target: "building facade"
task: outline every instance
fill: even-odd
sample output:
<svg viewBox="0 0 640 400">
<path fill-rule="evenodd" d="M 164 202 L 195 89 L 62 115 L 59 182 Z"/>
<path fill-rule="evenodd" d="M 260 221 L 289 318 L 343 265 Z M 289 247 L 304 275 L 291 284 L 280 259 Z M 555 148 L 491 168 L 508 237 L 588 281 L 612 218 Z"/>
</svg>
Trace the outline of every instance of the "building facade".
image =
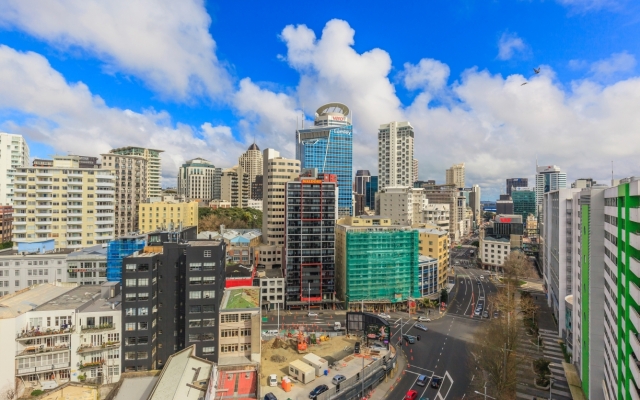
<svg viewBox="0 0 640 400">
<path fill-rule="evenodd" d="M 261 345 L 261 321 L 260 288 L 249 286 L 247 287 L 236 287 L 225 290 L 220 305 L 219 323 L 217 332 L 218 342 L 218 353 L 217 362 L 222 365 L 239 364 L 250 362 L 255 363 L 260 363 Z"/>
<path fill-rule="evenodd" d="M 28 167 L 30 159 L 29 147 L 22 135 L 5 133 L 0 132 L 0 205 L 12 205 L 14 190 L 14 176 L 17 169 L 21 167 Z"/>
<path fill-rule="evenodd" d="M 66 282 L 70 280 L 70 274 L 67 273 L 67 255 L 72 252 L 72 249 L 58 249 L 46 252 L 33 252 L 25 254 L 24 253 L 13 249 L 0 250 L 0 296 L 5 296 L 36 285 L 45 283 Z"/>
<path fill-rule="evenodd" d="M 245 208 L 247 207 L 250 196 L 250 184 L 249 175 L 241 166 L 237 165 L 233 167 L 222 171 L 221 182 L 221 199 L 230 202 L 232 207 Z"/>
<path fill-rule="evenodd" d="M 441 230 L 429 228 L 418 228 L 419 246 L 418 250 L 420 256 L 424 256 L 436 260 L 438 268 L 437 273 L 437 291 L 447 287 L 448 280 L 447 278 L 450 266 L 450 240 L 447 232 Z"/>
<path fill-rule="evenodd" d="M 371 175 L 369 170 L 357 170 L 355 178 L 355 193 L 362 195 L 365 195 L 366 188 L 366 184 L 370 181 Z"/>
<path fill-rule="evenodd" d="M 6 243 L 12 241 L 13 212 L 12 206 L 8 205 L 0 205 L 0 237 L 1 243 Z"/>
<path fill-rule="evenodd" d="M 115 177 L 115 236 L 117 237 L 136 232 L 139 225 L 138 205 L 148 198 L 148 160 L 142 156 L 132 155 L 125 155 L 109 153 L 102 155 L 102 169 L 109 170 Z"/>
<path fill-rule="evenodd" d="M 85 248 L 71 252 L 66 254 L 66 281 L 83 285 L 101 285 L 107 281 L 107 277 L 106 273 L 107 267 L 107 245 L 102 244 Z"/>
<path fill-rule="evenodd" d="M 420 297 L 419 239 L 418 231 L 406 226 L 392 225 L 390 219 L 378 216 L 368 217 L 347 217 L 339 220 L 336 229 L 336 275 L 337 285 L 336 290 L 340 299 L 345 302 L 347 309 L 360 309 L 363 304 L 368 311 L 390 311 L 403 308 L 408 300 Z"/>
<path fill-rule="evenodd" d="M 253 200 L 262 201 L 263 199 L 263 175 L 256 175 L 254 179 L 251 183 L 251 199 Z"/>
<path fill-rule="evenodd" d="M 446 185 L 453 185 L 457 188 L 465 188 L 465 163 L 460 163 L 454 165 L 450 168 L 446 170 Z"/>
<path fill-rule="evenodd" d="M 536 207 L 539 212 L 544 199 L 544 194 L 554 190 L 565 189 L 567 186 L 567 180 L 566 173 L 561 172 L 560 167 L 554 165 L 552 166 L 537 166 L 536 171 Z"/>
<path fill-rule="evenodd" d="M 448 233 L 450 225 L 450 213 L 448 204 L 427 204 L 424 209 L 422 213 L 422 223 L 433 225 L 437 227 L 437 229 Z"/>
<path fill-rule="evenodd" d="M 414 179 L 413 168 L 414 160 L 413 156 L 414 152 L 414 129 L 408 121 L 399 122 L 395 121 L 380 125 L 378 133 L 378 165 L 379 189 L 402 186 L 407 187 L 413 186 Z"/>
<path fill-rule="evenodd" d="M 265 149 L 263 156 L 264 165 L 263 170 L 263 208 L 262 239 L 264 244 L 271 246 L 275 246 L 279 249 L 265 249 L 266 252 L 277 251 L 281 252 L 285 241 L 285 199 L 286 183 L 295 179 L 300 176 L 300 161 L 281 157 L 279 152 L 273 149 Z M 282 260 L 277 260 L 278 265 L 282 264 Z M 270 262 L 266 266 L 274 265 Z"/>
<path fill-rule="evenodd" d="M 521 215 L 524 221 L 525 221 L 530 214 L 536 216 L 536 197 L 534 188 L 520 187 L 514 187 L 511 195 L 513 203 L 513 213 L 516 214 Z"/>
<path fill-rule="evenodd" d="M 511 250 L 510 239 L 503 237 L 497 237 L 484 235 L 484 230 L 481 230 L 479 245 L 479 257 L 482 263 L 483 268 L 493 271 L 500 271 Z"/>
<path fill-rule="evenodd" d="M 238 165 L 242 167 L 245 172 L 249 174 L 250 194 L 252 199 L 259 199 L 252 196 L 253 192 L 253 183 L 256 179 L 257 176 L 263 175 L 263 160 L 262 153 L 258 147 L 254 142 L 248 149 L 248 150 L 239 157 Z"/>
<path fill-rule="evenodd" d="M 130 147 L 125 147 L 111 150 L 110 153 L 119 155 L 138 156 L 143 157 L 146 161 L 146 181 L 147 189 L 146 193 L 147 197 L 159 197 L 162 195 L 161 178 L 161 163 L 160 154 L 164 150 L 150 149 L 139 147 Z"/>
<path fill-rule="evenodd" d="M 417 159 L 413 159 L 413 163 L 412 167 L 413 171 L 413 180 L 412 184 L 418 181 L 419 180 L 418 175 L 419 167 L 419 163 Z"/>
<path fill-rule="evenodd" d="M 511 200 L 497 200 L 496 203 L 496 210 L 497 214 L 513 214 L 514 212 L 514 202 Z"/>
<path fill-rule="evenodd" d="M 78 156 L 55 156 L 52 168 L 18 168 L 15 173 L 14 201 L 13 242 L 27 243 L 53 239 L 56 248 L 77 248 L 106 243 L 114 238 L 115 178 L 109 170 L 78 168 Z"/>
<path fill-rule="evenodd" d="M 221 198 L 221 180 L 222 170 L 203 158 L 198 158 L 189 160 L 182 165 L 179 170 L 177 184 L 177 191 L 178 195 L 190 200 L 195 199 L 208 201 Z"/>
<path fill-rule="evenodd" d="M 325 308 L 335 305 L 335 226 L 338 208 L 338 177 L 331 174 L 319 174 L 308 176 L 302 176 L 296 181 L 288 182 L 286 186 L 286 234 L 285 238 L 287 291 L 286 296 L 286 304 L 288 308 L 316 307 Z"/>
<path fill-rule="evenodd" d="M 438 271 L 438 259 L 420 255 L 418 260 L 419 264 L 419 283 L 420 297 L 425 298 L 439 298 Z"/>
<path fill-rule="evenodd" d="M 371 176 L 369 182 L 365 182 L 365 207 L 371 210 L 375 210 L 375 201 L 376 195 L 378 191 L 378 176 Z"/>
<path fill-rule="evenodd" d="M 338 202 L 339 207 L 338 214 L 342 216 L 352 215 L 353 209 L 352 197 L 353 185 L 353 172 L 352 168 L 353 148 L 353 128 L 351 124 L 351 117 L 349 108 L 345 105 L 340 103 L 328 103 L 317 109 L 313 128 L 296 130 L 296 157 L 301 163 L 300 168 L 316 168 L 319 173 L 333 174 L 337 176 L 339 189 Z"/>
<path fill-rule="evenodd" d="M 528 186 L 528 178 L 510 178 L 506 179 L 506 194 L 511 196 L 514 188 L 527 188 Z"/>
<path fill-rule="evenodd" d="M 466 206 L 464 197 L 460 198 L 458 189 L 453 185 L 436 185 L 427 183 L 422 185 L 424 189 L 425 198 L 428 200 L 429 204 L 445 204 L 449 206 L 450 214 L 450 224 L 448 232 L 452 241 L 458 241 L 461 236 L 460 226 L 464 215 L 463 212 L 462 206 Z"/>
<path fill-rule="evenodd" d="M 137 231 L 141 233 L 152 232 L 161 229 L 171 229 L 178 228 L 182 226 L 197 226 L 198 222 L 198 201 L 185 202 L 169 201 L 159 201 L 157 202 L 146 202 L 140 203 L 138 207 L 139 219 L 139 223 Z"/>
<path fill-rule="evenodd" d="M 424 189 L 420 188 L 406 187 L 389 187 L 378 190 L 376 202 L 376 213 L 391 219 L 393 225 L 409 225 L 422 222 L 422 214 L 427 201 L 424 195 Z"/>
</svg>

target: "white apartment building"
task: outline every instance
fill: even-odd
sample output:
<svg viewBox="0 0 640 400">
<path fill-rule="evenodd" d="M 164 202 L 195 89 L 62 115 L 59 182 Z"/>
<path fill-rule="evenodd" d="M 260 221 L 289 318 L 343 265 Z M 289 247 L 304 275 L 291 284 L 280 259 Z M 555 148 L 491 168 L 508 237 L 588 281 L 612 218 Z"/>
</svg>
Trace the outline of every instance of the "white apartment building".
<svg viewBox="0 0 640 400">
<path fill-rule="evenodd" d="M 183 163 L 179 170 L 177 184 L 178 195 L 190 200 L 195 199 L 208 201 L 214 199 L 220 199 L 221 195 L 221 182 L 222 168 L 217 168 L 210 162 L 203 158 L 196 158 Z"/>
<path fill-rule="evenodd" d="M 377 214 L 389 218 L 393 225 L 409 225 L 422 222 L 422 214 L 425 207 L 428 203 L 424 195 L 424 189 L 420 188 L 404 187 L 388 187 L 378 191 L 376 195 L 376 208 Z"/>
<path fill-rule="evenodd" d="M 29 253 L 19 252 L 13 249 L 0 250 L 0 295 L 4 296 L 38 284 L 60 282 L 69 282 L 69 275 L 67 271 L 67 257 L 74 249 L 57 249 L 53 251 L 41 253 L 37 252 L 33 253 Z"/>
<path fill-rule="evenodd" d="M 107 258 L 107 244 L 101 244 L 99 245 L 91 246 L 68 253 L 66 259 L 66 276 L 65 278 L 67 282 L 76 283 L 80 285 L 100 285 L 107 282 L 106 272 Z"/>
<path fill-rule="evenodd" d="M 511 244 L 509 239 L 505 238 L 498 238 L 484 235 L 484 230 L 481 230 L 479 242 L 479 252 L 480 259 L 484 267 L 496 272 L 500 270 L 511 251 Z"/>
<path fill-rule="evenodd" d="M 300 176 L 300 161 L 298 160 L 281 157 L 279 152 L 273 149 L 265 149 L 263 153 L 263 211 L 262 240 L 267 245 L 280 247 L 284 246 L 285 234 L 285 195 L 286 183 L 294 180 Z M 281 252 L 277 249 L 264 249 L 265 252 L 278 251 L 278 260 Z"/>
<path fill-rule="evenodd" d="M 25 140 L 22 135 L 5 133 L 0 132 L 0 205 L 11 205 L 14 193 L 14 175 L 17 168 L 29 166 L 29 148 Z"/>
<path fill-rule="evenodd" d="M 450 168 L 446 170 L 446 185 L 455 185 L 456 188 L 465 188 L 465 163 L 460 163 L 454 165 Z"/>
<path fill-rule="evenodd" d="M 146 166 L 147 170 L 146 171 L 147 189 L 146 193 L 147 197 L 159 197 L 162 195 L 161 178 L 161 163 L 160 154 L 164 150 L 151 149 L 130 146 L 111 150 L 110 153 L 119 155 L 140 156 L 144 158 L 147 161 Z"/>
<path fill-rule="evenodd" d="M 248 150 L 239 157 L 238 165 L 242 167 L 244 171 L 248 173 L 250 186 L 252 185 L 255 180 L 256 176 L 260 176 L 263 175 L 263 157 L 261 152 L 258 146 L 254 142 L 248 149 Z"/>
<path fill-rule="evenodd" d="M 414 129 L 408 121 L 399 122 L 395 121 L 380 125 L 378 136 L 378 188 L 379 190 L 389 187 L 398 187 L 402 186 L 409 187 L 413 187 L 414 177 L 413 171 L 414 163 Z"/>
<path fill-rule="evenodd" d="M 278 309 L 283 310 L 285 306 L 285 300 L 284 295 L 285 293 L 286 281 L 283 275 L 283 269 L 266 269 L 266 270 L 257 270 L 257 276 L 259 280 L 261 303 L 262 308 L 270 310 L 274 310 Z"/>
<path fill-rule="evenodd" d="M 102 286 L 77 286 L 71 284 L 58 283 L 38 285 L 0 299 L 0 339 L 4 344 L 3 356 L 0 360 L 0 375 L 9 382 L 15 382 L 19 396 L 37 389 L 51 389 L 70 381 L 83 381 L 95 383 L 113 383 L 119 381 L 121 352 L 120 340 L 121 302 L 118 291 L 119 286 L 115 283 Z"/>
<path fill-rule="evenodd" d="M 52 167 L 42 167 L 18 168 L 15 174 L 14 201 L 13 242 L 37 242 L 50 239 L 55 240 L 55 248 L 80 248 L 108 242 L 114 238 L 114 217 L 115 177 L 110 170 L 78 167 L 79 156 L 55 156 Z"/>
<path fill-rule="evenodd" d="M 233 167 L 222 171 L 221 182 L 221 199 L 230 202 L 232 207 L 246 208 L 250 197 L 250 183 L 248 174 L 241 166 L 237 165 Z"/>
<path fill-rule="evenodd" d="M 536 209 L 540 211 L 544 198 L 544 194 L 555 190 L 567 188 L 567 180 L 566 173 L 561 172 L 560 167 L 553 165 L 551 166 L 537 166 L 536 171 Z"/>
<path fill-rule="evenodd" d="M 422 222 L 425 223 L 437 226 L 438 230 L 442 231 L 449 232 L 450 224 L 450 204 L 434 204 L 428 203 L 424 208 L 422 212 Z"/>
</svg>

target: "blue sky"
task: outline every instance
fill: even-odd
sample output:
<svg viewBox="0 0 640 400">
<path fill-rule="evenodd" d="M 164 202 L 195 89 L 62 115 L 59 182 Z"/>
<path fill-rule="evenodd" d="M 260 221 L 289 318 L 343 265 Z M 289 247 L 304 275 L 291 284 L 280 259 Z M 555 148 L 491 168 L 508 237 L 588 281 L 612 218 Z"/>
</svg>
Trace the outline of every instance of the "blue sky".
<svg viewBox="0 0 640 400">
<path fill-rule="evenodd" d="M 536 156 L 542 164 L 559 164 L 573 179 L 585 176 L 607 181 L 612 160 L 618 177 L 638 174 L 640 84 L 637 62 L 640 52 L 640 5 L 631 0 L 506 0 L 484 1 L 459 0 L 388 3 L 376 1 L 323 4 L 293 1 L 200 2 L 113 1 L 101 4 L 82 1 L 41 1 L 38 8 L 19 0 L 8 0 L 0 3 L 0 131 L 25 134 L 35 157 L 71 152 L 94 155 L 125 144 L 163 148 L 163 185 L 174 185 L 178 165 L 188 158 L 205 157 L 221 167 L 230 167 L 255 136 L 260 148 L 273 147 L 292 157 L 295 122 L 304 109 L 308 121 L 317 107 L 328 101 L 343 101 L 355 111 L 354 168 L 376 170 L 376 127 L 391 120 L 410 120 L 416 131 L 416 157 L 420 163 L 420 178 L 443 181 L 445 168 L 460 161 L 467 164 L 467 184 L 481 184 L 484 199 L 494 199 L 503 190 L 505 177 L 533 177 Z M 534 76 L 533 67 L 542 66 L 541 74 Z"/>
</svg>

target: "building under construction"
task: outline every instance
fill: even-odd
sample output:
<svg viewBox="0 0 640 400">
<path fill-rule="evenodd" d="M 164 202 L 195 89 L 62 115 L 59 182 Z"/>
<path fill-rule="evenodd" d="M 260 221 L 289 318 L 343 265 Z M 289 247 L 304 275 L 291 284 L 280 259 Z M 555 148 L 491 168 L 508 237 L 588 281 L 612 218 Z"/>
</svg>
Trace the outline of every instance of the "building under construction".
<svg viewBox="0 0 640 400">
<path fill-rule="evenodd" d="M 345 301 L 347 308 L 360 310 L 363 305 L 366 311 L 391 311 L 405 308 L 407 300 L 421 297 L 419 283 L 420 279 L 419 262 L 419 238 L 418 231 L 406 226 L 392 225 L 390 219 L 378 216 L 364 216 L 360 217 L 347 217 L 339 220 L 336 229 L 336 269 L 338 297 Z"/>
</svg>

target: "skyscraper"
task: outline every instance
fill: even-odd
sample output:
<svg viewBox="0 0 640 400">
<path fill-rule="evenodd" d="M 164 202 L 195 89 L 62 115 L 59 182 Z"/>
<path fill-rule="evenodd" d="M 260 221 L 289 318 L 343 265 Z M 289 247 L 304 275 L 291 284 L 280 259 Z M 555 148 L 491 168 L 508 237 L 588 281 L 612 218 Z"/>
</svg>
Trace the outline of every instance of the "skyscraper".
<svg viewBox="0 0 640 400">
<path fill-rule="evenodd" d="M 380 125 L 378 136 L 378 165 L 379 189 L 402 186 L 409 187 L 413 186 L 414 179 L 413 175 L 414 129 L 408 121 L 398 122 L 394 121 L 387 124 Z"/>
<path fill-rule="evenodd" d="M 567 188 L 567 180 L 566 173 L 561 172 L 560 167 L 554 165 L 552 166 L 537 166 L 536 173 L 536 208 L 538 211 L 543 202 L 544 194 L 555 190 Z"/>
<path fill-rule="evenodd" d="M 339 103 L 328 103 L 317 109 L 313 128 L 296 130 L 296 157 L 301 163 L 300 168 L 316 168 L 318 173 L 335 174 L 338 180 L 339 193 L 338 204 L 340 216 L 351 215 L 353 206 L 352 198 L 353 184 L 352 159 L 353 155 L 352 144 L 352 136 L 353 130 L 350 117 L 350 110 L 346 105 Z"/>
<path fill-rule="evenodd" d="M 162 193 L 161 180 L 161 165 L 160 154 L 163 150 L 150 149 L 139 147 L 134 147 L 130 146 L 111 150 L 110 153 L 122 155 L 139 156 L 144 157 L 147 161 L 146 166 L 147 170 L 146 174 L 147 178 L 147 197 L 160 197 Z"/>
<path fill-rule="evenodd" d="M 279 152 L 273 149 L 264 149 L 263 160 L 263 207 L 262 240 L 265 245 L 284 247 L 285 229 L 285 189 L 286 183 L 295 179 L 300 176 L 300 161 L 281 157 Z"/>
<path fill-rule="evenodd" d="M 248 150 L 239 157 L 239 164 L 249 176 L 250 188 L 254 183 L 256 176 L 263 175 L 263 163 L 262 154 L 257 145 L 254 142 L 248 149 Z"/>
<path fill-rule="evenodd" d="M 535 190 L 532 188 L 515 187 L 511 194 L 513 200 L 514 210 L 514 214 L 521 215 L 524 221 L 526 221 L 526 219 L 529 214 L 536 215 L 535 196 Z"/>
<path fill-rule="evenodd" d="M 371 209 L 375 209 L 375 198 L 378 191 L 378 176 L 371 176 L 370 181 L 365 184 L 365 207 Z"/>
<path fill-rule="evenodd" d="M 11 205 L 13 197 L 13 185 L 16 168 L 25 167 L 29 166 L 29 148 L 22 135 L 4 133 L 0 133 L 0 205 Z"/>
<path fill-rule="evenodd" d="M 355 183 L 355 192 L 358 194 L 363 195 L 365 194 L 366 186 L 366 182 L 370 182 L 371 176 L 370 171 L 368 170 L 359 170 L 356 172 Z"/>
<path fill-rule="evenodd" d="M 233 167 L 222 171 L 221 182 L 221 199 L 231 202 L 231 207 L 247 208 L 250 195 L 250 186 L 249 175 L 241 166 L 237 165 Z"/>
<path fill-rule="evenodd" d="M 178 176 L 177 189 L 178 195 L 182 196 L 189 200 L 196 199 L 204 200 L 221 199 L 221 180 L 222 168 L 217 168 L 210 162 L 202 158 L 197 158 L 188 161 L 180 167 Z"/>
<path fill-rule="evenodd" d="M 528 179 L 526 178 L 509 178 L 507 179 L 506 180 L 506 194 L 511 196 L 512 192 L 512 188 L 517 187 L 528 187 Z"/>
<path fill-rule="evenodd" d="M 456 188 L 465 188 L 465 164 L 463 163 L 453 165 L 451 168 L 446 170 L 446 185 L 455 185 Z"/>
</svg>

